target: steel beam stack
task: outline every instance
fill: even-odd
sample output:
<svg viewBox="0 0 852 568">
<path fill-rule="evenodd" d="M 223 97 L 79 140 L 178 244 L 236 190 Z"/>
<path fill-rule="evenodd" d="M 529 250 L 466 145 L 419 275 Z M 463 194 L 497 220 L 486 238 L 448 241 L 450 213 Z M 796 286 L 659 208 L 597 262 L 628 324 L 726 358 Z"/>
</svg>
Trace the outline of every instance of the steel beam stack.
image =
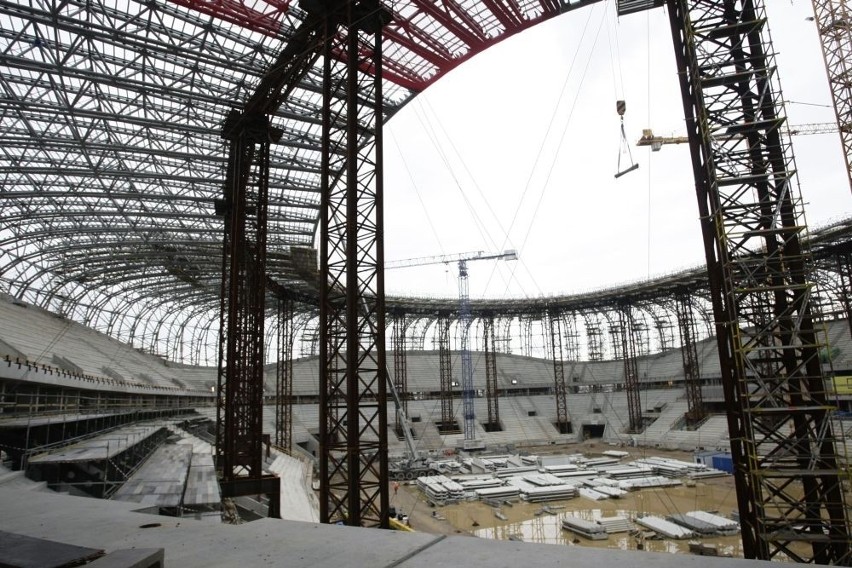
<svg viewBox="0 0 852 568">
<path fill-rule="evenodd" d="M 802 244 L 808 233 L 795 180 L 792 148 L 781 134 L 785 119 L 763 4 L 758 0 L 669 0 L 668 6 L 693 164 L 726 401 L 745 557 L 843 565 L 850 565 L 850 530 L 842 484 L 846 463 L 837 456 L 841 433 L 832 425 L 833 406 L 828 397 L 818 353 L 825 344 L 817 329 L 811 302 L 815 294 L 810 274 L 810 254 Z"/>
</svg>

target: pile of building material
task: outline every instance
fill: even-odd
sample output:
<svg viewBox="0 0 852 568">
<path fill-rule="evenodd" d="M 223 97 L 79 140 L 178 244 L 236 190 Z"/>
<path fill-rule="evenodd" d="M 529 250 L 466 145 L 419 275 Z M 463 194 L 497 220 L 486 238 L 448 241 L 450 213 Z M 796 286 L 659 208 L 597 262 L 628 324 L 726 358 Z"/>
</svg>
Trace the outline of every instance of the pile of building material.
<svg viewBox="0 0 852 568">
<path fill-rule="evenodd" d="M 720 477 L 724 477 L 730 475 L 730 474 L 724 471 L 717 469 L 708 467 L 706 469 L 698 471 L 692 471 L 687 474 L 688 478 L 693 480 Z"/>
<path fill-rule="evenodd" d="M 571 499 L 576 496 L 576 487 L 572 484 L 567 484 L 558 477 L 544 473 L 546 474 L 526 475 L 507 479 L 508 484 L 518 489 L 521 498 L 529 502 L 541 502 L 557 500 Z"/>
<path fill-rule="evenodd" d="M 691 511 L 684 514 L 691 517 L 705 522 L 715 526 L 718 534 L 723 535 L 734 535 L 740 532 L 740 525 L 735 521 L 716 514 L 711 513 L 704 511 Z"/>
<path fill-rule="evenodd" d="M 583 466 L 588 469 L 594 469 L 617 464 L 620 462 L 620 458 L 608 457 L 599 457 L 597 458 L 592 458 L 588 459 L 583 462 Z"/>
<path fill-rule="evenodd" d="M 581 467 L 575 463 L 569 464 L 559 464 L 543 466 L 541 468 L 542 471 L 556 475 L 559 475 L 565 473 L 573 473 L 581 471 Z M 585 472 L 584 467 L 583 470 Z"/>
<path fill-rule="evenodd" d="M 562 526 L 563 530 L 567 530 L 591 540 L 604 540 L 608 538 L 608 534 L 604 527 L 597 523 L 589 521 L 569 515 L 562 518 Z"/>
<path fill-rule="evenodd" d="M 522 479 L 527 482 L 540 487 L 545 486 L 563 485 L 564 481 L 560 478 L 549 473 L 541 473 L 522 476 Z"/>
<path fill-rule="evenodd" d="M 498 487 L 477 489 L 474 492 L 477 498 L 484 500 L 489 499 L 503 500 L 513 498 L 517 498 L 520 494 L 520 489 L 512 486 L 502 486 Z"/>
<path fill-rule="evenodd" d="M 665 537 L 673 539 L 685 539 L 695 536 L 693 531 L 657 516 L 651 515 L 635 518 L 636 523 L 657 533 Z"/>
<path fill-rule="evenodd" d="M 604 485 L 600 485 L 592 487 L 593 490 L 606 496 L 609 498 L 617 499 L 627 494 L 626 490 L 615 487 Z"/>
<path fill-rule="evenodd" d="M 621 516 L 613 516 L 611 517 L 602 517 L 597 520 L 597 523 L 603 527 L 608 534 L 634 531 L 634 527 L 628 518 Z"/>
<path fill-rule="evenodd" d="M 598 491 L 597 490 L 585 487 L 580 487 L 577 491 L 579 495 L 585 498 L 596 501 L 608 499 L 610 497 L 606 494 Z"/>
<path fill-rule="evenodd" d="M 718 532 L 716 526 L 703 520 L 685 514 L 677 513 L 668 516 L 667 520 L 671 521 L 690 530 L 703 536 L 707 536 L 716 535 Z"/>
<path fill-rule="evenodd" d="M 634 461 L 637 465 L 651 468 L 655 474 L 671 478 L 685 478 L 690 471 L 697 471 L 706 469 L 706 465 L 659 457 L 648 457 Z"/>
<path fill-rule="evenodd" d="M 628 490 L 633 490 L 647 488 L 677 486 L 682 484 L 679 480 L 660 476 L 650 476 L 646 477 L 624 480 L 621 488 Z"/>
<path fill-rule="evenodd" d="M 529 487 L 521 492 L 521 498 L 529 502 L 544 502 L 548 501 L 572 499 L 577 495 L 577 489 L 572 485 L 561 484 L 563 485 L 558 485 L 538 487 Z"/>
<path fill-rule="evenodd" d="M 483 488 L 498 487 L 505 485 L 501 479 L 489 476 L 464 476 L 454 478 L 454 480 L 460 484 L 465 491 L 472 491 Z"/>
<path fill-rule="evenodd" d="M 633 479 L 646 477 L 654 474 L 654 470 L 652 467 L 635 464 L 629 464 L 618 467 L 603 469 L 600 473 L 614 479 Z"/>
<path fill-rule="evenodd" d="M 531 472 L 538 472 L 539 470 L 538 466 L 534 465 L 522 465 L 524 466 L 508 467 L 498 470 L 493 474 L 501 478 L 509 477 L 526 473 Z"/>
<path fill-rule="evenodd" d="M 433 501 L 444 503 L 460 501 L 464 498 L 465 488 L 460 484 L 443 475 L 427 476 L 418 477 L 416 482 L 418 487 Z"/>
</svg>

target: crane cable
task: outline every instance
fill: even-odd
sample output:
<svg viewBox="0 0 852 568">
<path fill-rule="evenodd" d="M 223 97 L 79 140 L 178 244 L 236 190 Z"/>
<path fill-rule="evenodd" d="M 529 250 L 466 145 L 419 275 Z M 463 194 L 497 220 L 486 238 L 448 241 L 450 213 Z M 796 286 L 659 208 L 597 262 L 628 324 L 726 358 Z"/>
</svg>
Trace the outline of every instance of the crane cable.
<svg viewBox="0 0 852 568">
<path fill-rule="evenodd" d="M 545 143 L 555 122 L 557 112 L 568 89 L 568 83 L 572 75 L 574 67 L 580 52 L 579 47 L 586 36 L 595 7 L 594 5 L 584 25 L 582 34 L 561 90 L 546 131 L 532 167 L 531 171 L 506 235 L 504 246 L 508 241 L 508 236 L 517 221 L 522 205 L 531 186 L 532 179 L 542 155 Z M 537 217 L 556 164 L 556 159 L 559 154 L 567 134 L 568 128 L 577 105 L 577 97 L 575 96 L 570 108 L 564 128 L 558 142 L 535 206 L 519 249 L 523 250 L 528 240 Z M 582 72 L 577 89 L 578 93 L 585 80 L 592 59 L 590 52 Z M 591 52 L 593 51 L 599 37 L 605 15 L 605 11 L 594 36 Z M 542 295 L 541 289 L 532 274 L 524 263 L 524 265 L 538 291 Z M 510 270 L 513 278 L 517 269 L 517 265 Z"/>
</svg>

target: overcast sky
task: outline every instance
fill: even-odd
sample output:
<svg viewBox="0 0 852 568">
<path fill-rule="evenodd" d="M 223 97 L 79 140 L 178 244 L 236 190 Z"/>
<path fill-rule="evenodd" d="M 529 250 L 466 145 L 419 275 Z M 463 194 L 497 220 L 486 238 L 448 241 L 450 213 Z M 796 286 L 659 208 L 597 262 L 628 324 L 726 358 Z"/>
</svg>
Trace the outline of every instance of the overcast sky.
<svg viewBox="0 0 852 568">
<path fill-rule="evenodd" d="M 616 19 L 612 0 L 564 15 L 508 39 L 454 70 L 404 108 L 387 126 L 385 152 L 386 260 L 479 251 L 519 250 L 519 262 L 478 261 L 470 263 L 470 297 L 539 296 L 575 292 L 643 279 L 703 263 L 695 193 L 687 145 L 668 145 L 658 152 L 634 146 L 644 128 L 652 127 L 656 135 L 684 135 L 683 115 L 666 12 L 660 9 Z M 770 0 L 768 15 L 790 124 L 835 121 L 830 96 L 809 0 Z M 813 228 L 851 213 L 852 201 L 838 134 L 793 137 L 793 143 L 808 223 Z M 388 294 L 457 296 L 457 268 L 438 265 L 387 271 Z M 613 174 L 629 165 L 631 157 L 622 151 L 620 124 L 615 101 L 626 100 L 624 125 L 633 160 L 640 167 L 616 180 Z"/>
</svg>

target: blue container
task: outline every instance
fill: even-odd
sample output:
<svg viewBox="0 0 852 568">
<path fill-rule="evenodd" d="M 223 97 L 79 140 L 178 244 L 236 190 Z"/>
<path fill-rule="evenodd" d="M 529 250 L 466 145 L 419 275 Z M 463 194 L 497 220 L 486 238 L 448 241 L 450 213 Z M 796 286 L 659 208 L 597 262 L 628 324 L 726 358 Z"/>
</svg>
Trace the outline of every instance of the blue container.
<svg viewBox="0 0 852 568">
<path fill-rule="evenodd" d="M 712 467 L 719 470 L 724 471 L 730 474 L 734 473 L 733 472 L 733 467 L 732 456 L 729 454 L 720 454 L 712 457 Z"/>
</svg>

